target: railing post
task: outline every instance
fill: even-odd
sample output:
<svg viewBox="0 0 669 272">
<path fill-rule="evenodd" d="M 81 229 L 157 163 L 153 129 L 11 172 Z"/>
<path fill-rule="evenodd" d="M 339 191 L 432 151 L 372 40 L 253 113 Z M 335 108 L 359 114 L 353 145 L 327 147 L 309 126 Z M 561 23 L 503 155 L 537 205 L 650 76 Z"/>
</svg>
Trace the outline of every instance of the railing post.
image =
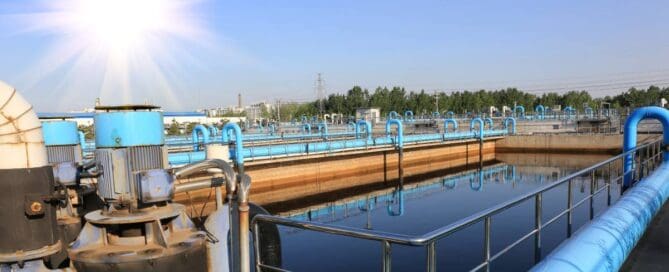
<svg viewBox="0 0 669 272">
<path fill-rule="evenodd" d="M 611 204 L 611 191 L 612 177 L 611 166 L 611 162 L 609 162 L 608 164 L 607 162 L 608 170 L 608 182 L 606 183 L 607 189 L 607 206 L 610 206 Z"/>
<path fill-rule="evenodd" d="M 430 272 L 436 272 L 436 246 L 435 241 L 428 243 L 427 250 L 427 271 Z"/>
<path fill-rule="evenodd" d="M 382 271 L 386 272 L 390 272 L 392 270 L 391 267 L 391 245 L 389 241 L 383 241 L 382 244 L 382 254 L 383 258 L 382 267 Z"/>
<path fill-rule="evenodd" d="M 567 209 L 568 207 L 567 216 L 567 237 L 571 237 L 572 233 L 573 215 L 572 208 L 573 202 L 573 198 L 572 194 L 573 190 L 572 180 L 570 179 L 568 182 L 568 190 Z"/>
<path fill-rule="evenodd" d="M 484 227 L 485 231 L 484 244 L 484 249 L 485 267 L 485 271 L 490 271 L 491 246 L 491 216 L 486 216 L 484 222 L 485 226 Z"/>
<path fill-rule="evenodd" d="M 594 168 L 591 172 L 590 184 L 589 213 L 589 217 L 591 221 L 594 217 L 594 193 L 596 189 L 596 185 L 595 183 L 596 177 L 596 173 Z"/>
<path fill-rule="evenodd" d="M 538 193 L 535 197 L 535 226 L 536 234 L 535 232 L 534 250 L 535 264 L 539 263 L 541 259 L 541 231 L 542 225 L 541 221 L 542 213 L 542 193 Z"/>
</svg>

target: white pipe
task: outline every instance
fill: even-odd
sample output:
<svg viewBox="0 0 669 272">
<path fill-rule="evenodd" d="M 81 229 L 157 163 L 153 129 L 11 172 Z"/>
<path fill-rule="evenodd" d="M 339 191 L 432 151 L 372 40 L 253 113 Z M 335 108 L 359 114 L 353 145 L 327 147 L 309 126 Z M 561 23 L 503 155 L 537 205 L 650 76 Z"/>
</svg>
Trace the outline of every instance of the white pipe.
<svg viewBox="0 0 669 272">
<path fill-rule="evenodd" d="M 44 166 L 48 165 L 47 154 L 42 134 L 41 125 L 36 114 L 32 109 L 32 105 L 27 102 L 14 88 L 1 81 L 0 82 L 0 153 L 4 157 L 0 161 L 0 169 L 11 169 L 32 168 Z"/>
</svg>

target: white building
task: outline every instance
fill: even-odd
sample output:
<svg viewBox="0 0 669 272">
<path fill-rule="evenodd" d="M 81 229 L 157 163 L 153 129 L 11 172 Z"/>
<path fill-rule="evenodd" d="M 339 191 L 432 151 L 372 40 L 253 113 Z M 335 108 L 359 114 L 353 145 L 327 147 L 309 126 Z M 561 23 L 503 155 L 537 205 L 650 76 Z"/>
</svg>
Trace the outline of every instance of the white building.
<svg viewBox="0 0 669 272">
<path fill-rule="evenodd" d="M 368 121 L 373 124 L 380 122 L 380 109 L 378 108 L 357 108 L 355 116 L 357 121 L 358 120 L 363 119 Z"/>
</svg>

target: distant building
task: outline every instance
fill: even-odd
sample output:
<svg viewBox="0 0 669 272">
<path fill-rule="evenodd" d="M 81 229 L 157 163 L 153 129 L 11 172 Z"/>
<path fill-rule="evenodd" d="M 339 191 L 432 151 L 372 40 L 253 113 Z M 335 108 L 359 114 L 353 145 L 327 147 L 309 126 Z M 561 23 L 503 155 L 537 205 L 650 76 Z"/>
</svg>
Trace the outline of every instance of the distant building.
<svg viewBox="0 0 669 272">
<path fill-rule="evenodd" d="M 379 123 L 380 121 L 380 109 L 378 108 L 357 108 L 356 111 L 355 116 L 357 121 L 358 120 L 363 119 L 368 121 L 373 124 Z"/>
</svg>

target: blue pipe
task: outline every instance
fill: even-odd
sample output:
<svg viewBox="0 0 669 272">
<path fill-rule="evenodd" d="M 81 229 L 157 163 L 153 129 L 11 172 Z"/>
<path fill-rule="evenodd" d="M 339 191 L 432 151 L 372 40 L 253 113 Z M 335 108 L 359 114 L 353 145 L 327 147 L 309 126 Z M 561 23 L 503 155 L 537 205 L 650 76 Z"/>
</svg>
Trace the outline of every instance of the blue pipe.
<svg viewBox="0 0 669 272">
<path fill-rule="evenodd" d="M 357 126 L 355 122 L 351 121 L 348 122 L 347 131 L 353 130 L 354 131 L 355 131 Z"/>
<path fill-rule="evenodd" d="M 307 135 L 311 135 L 311 125 L 309 123 L 305 123 L 303 126 L 303 130 Z"/>
<path fill-rule="evenodd" d="M 531 269 L 531 271 L 558 271 L 562 272 L 603 271 L 618 271 L 642 236 L 653 218 L 666 201 L 669 194 L 669 182 L 665 182 L 669 174 L 669 164 L 665 161 L 652 173 L 646 178 L 630 189 L 613 205 L 590 223 L 584 226 L 570 239 L 565 241 L 541 262 Z"/>
<path fill-rule="evenodd" d="M 301 116 L 301 121 L 302 123 L 306 123 L 308 122 L 308 118 L 304 115 Z"/>
<path fill-rule="evenodd" d="M 403 146 L 404 139 L 402 123 L 400 120 L 396 119 L 391 119 L 386 122 L 385 133 L 386 131 L 386 137 L 390 139 L 390 133 L 391 127 L 392 125 L 396 125 L 397 129 L 397 141 L 396 145 L 398 148 L 402 148 Z"/>
<path fill-rule="evenodd" d="M 569 106 L 568 105 L 565 109 L 565 113 L 567 114 L 567 119 L 571 119 L 573 114 L 574 115 L 575 115 L 575 111 L 576 111 L 573 107 Z"/>
<path fill-rule="evenodd" d="M 328 127 L 326 123 L 327 122 L 322 122 L 318 124 L 318 131 L 321 136 L 327 139 L 328 135 Z"/>
<path fill-rule="evenodd" d="M 586 107 L 584 111 L 585 111 L 586 116 L 589 118 L 593 118 L 594 116 L 593 109 L 590 107 Z"/>
<path fill-rule="evenodd" d="M 543 120 L 545 116 L 545 109 L 543 105 L 537 105 L 535 108 L 535 112 L 539 113 L 538 114 L 537 117 L 539 120 Z"/>
<path fill-rule="evenodd" d="M 445 119 L 444 124 L 444 133 L 445 135 L 448 131 L 449 124 L 452 124 L 453 126 L 453 132 L 457 132 L 458 128 L 458 123 L 455 119 L 451 118 L 447 118 L 449 119 Z"/>
<path fill-rule="evenodd" d="M 387 120 L 388 119 L 397 119 L 398 115 L 399 114 L 395 111 L 390 111 L 392 112 L 389 112 Z"/>
<path fill-rule="evenodd" d="M 506 117 L 504 121 L 504 129 L 508 129 L 509 127 L 509 122 L 511 122 L 511 130 L 510 134 L 515 134 L 516 132 L 516 119 L 512 117 Z"/>
<path fill-rule="evenodd" d="M 432 113 L 433 118 L 436 119 L 440 118 L 440 113 L 436 111 Z"/>
<path fill-rule="evenodd" d="M 632 150 L 636 147 L 637 139 L 637 126 L 640 121 L 646 119 L 656 119 L 660 121 L 663 127 L 663 144 L 665 145 L 669 144 L 669 111 L 663 108 L 655 106 L 650 107 L 643 107 L 637 109 L 631 113 L 626 122 L 624 128 L 623 151 L 626 152 Z M 625 173 L 623 187 L 627 188 L 631 186 L 633 175 L 630 170 L 632 169 L 634 163 L 633 154 L 629 154 L 624 157 L 624 171 Z M 663 153 L 663 161 L 665 162 L 669 161 L 669 151 L 664 150 Z"/>
<path fill-rule="evenodd" d="M 494 123 L 492 118 L 488 117 L 484 119 L 485 123 L 489 125 L 489 129 L 492 130 L 494 127 Z"/>
<path fill-rule="evenodd" d="M 446 113 L 446 117 L 449 118 L 454 118 L 454 114 L 455 115 L 453 111 L 449 111 Z"/>
<path fill-rule="evenodd" d="M 483 140 L 484 125 L 484 121 L 480 118 L 476 117 L 478 118 L 473 118 L 470 123 L 470 130 L 474 130 L 476 124 L 478 123 L 479 125 L 479 131 L 477 137 L 478 135 L 479 140 Z"/>
<path fill-rule="evenodd" d="M 192 136 L 193 150 L 196 151 L 201 151 L 200 147 L 199 134 L 203 134 L 202 135 L 203 140 L 202 143 L 206 145 L 210 142 L 210 137 L 209 130 L 204 126 L 200 124 L 198 124 L 193 128 L 192 132 Z"/>
<path fill-rule="evenodd" d="M 270 135 L 274 135 L 276 132 L 276 128 L 274 124 L 269 124 L 268 126 Z"/>
<path fill-rule="evenodd" d="M 215 126 L 211 125 L 206 125 L 206 126 L 210 133 L 210 136 L 214 137 L 218 134 L 218 130 Z"/>
<path fill-rule="evenodd" d="M 364 125 L 365 129 L 365 131 L 367 134 L 367 140 L 372 140 L 372 136 L 373 132 L 372 130 L 371 123 L 365 120 L 359 120 L 356 124 L 356 129 L 355 131 L 356 139 L 360 139 L 360 127 Z"/>
<path fill-rule="evenodd" d="M 413 121 L 414 119 L 414 113 L 410 110 L 408 110 L 404 112 L 404 120 L 407 121 Z"/>
<path fill-rule="evenodd" d="M 525 116 L 525 108 L 521 105 L 517 105 L 514 109 L 514 115 L 518 118 L 524 118 Z M 520 115 L 517 115 L 516 111 L 520 111 Z"/>
<path fill-rule="evenodd" d="M 235 149 L 233 155 L 235 155 L 230 158 L 239 166 L 243 166 L 244 157 L 243 156 L 243 139 L 240 127 L 235 123 L 227 123 L 223 128 L 223 135 L 227 135 L 230 131 L 234 133 L 235 137 Z"/>
</svg>

